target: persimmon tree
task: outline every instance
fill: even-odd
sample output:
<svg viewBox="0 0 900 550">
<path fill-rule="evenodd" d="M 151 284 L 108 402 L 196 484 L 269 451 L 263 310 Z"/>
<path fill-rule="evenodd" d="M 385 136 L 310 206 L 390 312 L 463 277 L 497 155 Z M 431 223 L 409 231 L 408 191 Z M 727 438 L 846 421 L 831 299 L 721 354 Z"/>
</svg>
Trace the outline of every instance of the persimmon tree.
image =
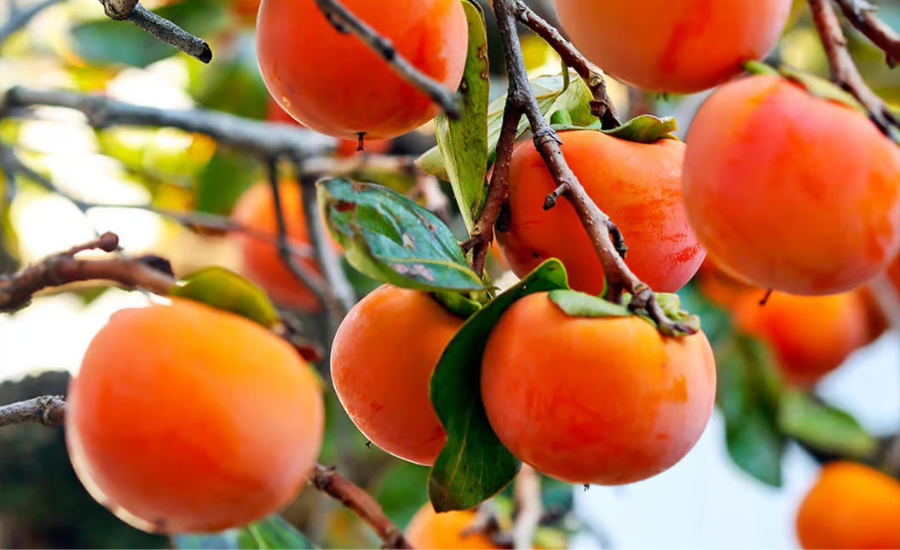
<svg viewBox="0 0 900 550">
<path fill-rule="evenodd" d="M 77 111 L 97 133 L 116 128 L 173 128 L 240 155 L 215 157 L 217 179 L 236 178 L 248 159 L 258 164 L 240 190 L 198 187 L 192 209 L 86 202 L 34 167 L 15 140 L 0 132 L 0 167 L 8 193 L 25 180 L 66 199 L 83 212 L 112 207 L 148 210 L 192 230 L 232 240 L 239 250 L 246 278 L 218 266 L 180 273 L 162 254 L 127 254 L 111 232 L 0 277 L 0 313 L 18 312 L 47 290 L 88 281 L 142 291 L 170 301 L 117 314 L 94 340 L 68 396 L 41 397 L 0 407 L 0 426 L 28 423 L 63 426 L 78 475 L 95 498 L 124 520 L 144 530 L 172 535 L 178 546 L 220 545 L 259 548 L 310 547 L 310 540 L 275 514 L 307 483 L 342 504 L 370 526 L 386 548 L 462 546 L 531 548 L 560 533 L 561 514 L 545 514 L 542 484 L 619 485 L 653 477 L 682 460 L 702 434 L 716 403 L 725 417 L 727 448 L 737 465 L 764 483 L 780 486 L 783 449 L 793 439 L 823 462 L 840 459 L 885 469 L 888 477 L 847 470 L 879 487 L 882 509 L 900 498 L 898 437 L 880 443 L 849 415 L 818 399 L 811 384 L 900 318 L 899 285 L 887 270 L 900 252 L 900 120 L 866 83 L 851 57 L 839 14 L 883 52 L 890 67 L 900 59 L 900 37 L 860 0 L 809 0 L 808 8 L 831 68 L 832 82 L 803 71 L 761 63 L 788 21 L 790 1 L 717 2 L 705 25 L 685 26 L 672 2 L 645 2 L 660 18 L 648 27 L 631 3 L 559 0 L 562 22 L 574 41 L 522 0 L 491 0 L 508 88 L 492 102 L 485 8 L 472 0 L 423 0 L 386 7 L 364 0 L 261 0 L 255 48 L 268 94 L 233 109 L 163 109 L 78 91 L 13 86 L 2 94 L 0 122 L 27 120 L 42 106 Z M 426 504 L 404 535 L 373 498 L 336 469 L 314 462 L 322 447 L 326 408 L 311 363 L 340 401 L 327 415 L 347 415 L 371 444 L 405 461 L 429 467 Z M 215 68 L 211 46 L 172 21 L 192 0 L 150 11 L 134 0 L 101 0 L 107 18 L 79 28 L 82 54 L 96 36 L 134 26 L 154 37 L 127 55 L 146 66 L 161 57 L 155 39 Z M 608 75 L 665 94 L 720 87 L 700 109 L 686 144 L 675 137 L 676 121 L 642 113 L 627 120 L 609 96 Z M 394 139 L 432 120 L 437 144 L 420 154 L 334 155 L 342 140 Z M 559 74 L 528 79 L 519 25 L 544 41 L 563 61 Z M 841 490 L 835 465 L 802 508 L 798 526 L 802 544 L 816 544 L 823 492 Z M 486 269 L 495 239 L 518 280 L 499 289 Z M 61 0 L 49 0 L 13 14 L 0 29 L 1 42 Z M 832 533 L 843 544 L 890 545 L 880 522 L 876 533 Z M 232 98 L 222 92 L 208 103 L 225 107 Z M 817 331 L 794 330 L 808 318 Z"/>
</svg>

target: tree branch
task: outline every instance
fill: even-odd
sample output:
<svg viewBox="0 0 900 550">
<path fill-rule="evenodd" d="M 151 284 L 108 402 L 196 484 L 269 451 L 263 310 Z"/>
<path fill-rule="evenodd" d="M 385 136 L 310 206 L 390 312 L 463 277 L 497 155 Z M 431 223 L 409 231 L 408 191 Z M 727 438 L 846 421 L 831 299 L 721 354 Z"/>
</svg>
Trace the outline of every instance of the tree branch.
<svg viewBox="0 0 900 550">
<path fill-rule="evenodd" d="M 693 334 L 696 330 L 668 318 L 657 301 L 652 289 L 636 277 L 625 263 L 621 254 L 625 249 L 621 232 L 608 216 L 597 207 L 568 165 L 562 152 L 560 138 L 544 118 L 528 81 L 518 35 L 516 31 L 518 0 L 493 0 L 493 8 L 497 18 L 504 49 L 510 84 L 507 107 L 513 106 L 522 109 L 529 121 L 534 138 L 535 147 L 541 155 L 558 187 L 548 198 L 544 208 L 552 208 L 558 196 L 565 196 L 573 206 L 592 242 L 600 260 L 609 286 L 607 299 L 620 302 L 625 291 L 633 296 L 628 306 L 633 310 L 644 312 L 657 323 L 660 332 L 667 335 Z M 494 177 L 491 186 L 505 183 Z M 499 191 L 489 190 L 489 195 L 494 192 L 503 194 Z M 494 222 L 488 218 L 485 222 Z"/>
<path fill-rule="evenodd" d="M 165 43 L 204 63 L 210 63 L 213 54 L 208 43 L 186 31 L 167 19 L 161 17 L 141 6 L 137 0 L 97 0 L 103 5 L 105 14 L 110 18 L 117 21 L 126 20 Z"/>
<path fill-rule="evenodd" d="M 9 19 L 0 27 L 0 46 L 11 36 L 26 26 L 33 18 L 47 9 L 65 0 L 44 0 L 44 1 L 33 5 L 27 9 L 13 11 L 10 15 Z"/>
<path fill-rule="evenodd" d="M 874 44 L 885 52 L 888 65 L 892 68 L 896 67 L 900 61 L 900 35 L 896 32 L 876 15 L 877 7 L 864 0 L 835 0 L 842 10 L 845 16 L 853 26 L 869 39 Z"/>
<path fill-rule="evenodd" d="M 518 18 L 521 22 L 544 40 L 558 53 L 565 64 L 576 71 L 591 91 L 594 98 L 591 102 L 592 112 L 601 122 L 604 129 L 611 129 L 621 126 L 616 108 L 608 93 L 605 79 L 592 63 L 579 51 L 554 27 L 527 6 L 523 0 L 514 0 L 513 7 Z"/>
<path fill-rule="evenodd" d="M 885 135 L 900 143 L 900 122 L 888 108 L 884 101 L 871 90 L 862 77 L 847 48 L 847 42 L 831 0 L 808 0 L 814 20 L 829 60 L 833 80 L 850 93 L 864 106 L 872 120 Z"/>
<path fill-rule="evenodd" d="M 102 96 L 59 90 L 39 90 L 13 86 L 0 101 L 0 116 L 22 116 L 21 110 L 37 106 L 61 107 L 78 111 L 85 115 L 90 126 L 101 129 L 122 126 L 158 128 L 169 127 L 206 135 L 223 145 L 238 149 L 263 159 L 288 154 L 294 157 L 304 159 L 326 155 L 334 150 L 337 140 L 288 124 L 262 122 L 219 112 L 199 109 L 184 110 L 176 109 L 163 109 L 132 104 Z"/>
<path fill-rule="evenodd" d="M 540 523 L 543 511 L 541 497 L 541 477 L 531 466 L 523 465 L 516 479 L 514 490 L 514 495 L 518 508 L 512 533 L 513 549 L 528 549 L 533 548 L 533 541 L 535 532 Z"/>
<path fill-rule="evenodd" d="M 339 502 L 355 513 L 372 528 L 384 543 L 384 548 L 405 549 L 412 548 L 401 532 L 387 517 L 378 503 L 362 489 L 341 476 L 333 469 L 317 464 L 311 473 L 308 481 L 313 487 Z M 64 426 L 67 404 L 62 396 L 44 396 L 33 399 L 0 407 L 0 427 L 25 424 L 40 424 L 52 427 Z"/>
<path fill-rule="evenodd" d="M 457 119 L 460 115 L 460 101 L 455 91 L 449 90 L 438 82 L 421 72 L 406 59 L 398 53 L 391 42 L 378 34 L 375 30 L 366 23 L 358 18 L 337 0 L 315 0 L 319 8 L 332 24 L 341 32 L 353 34 L 387 62 L 401 78 L 426 94 L 452 119 Z"/>
</svg>

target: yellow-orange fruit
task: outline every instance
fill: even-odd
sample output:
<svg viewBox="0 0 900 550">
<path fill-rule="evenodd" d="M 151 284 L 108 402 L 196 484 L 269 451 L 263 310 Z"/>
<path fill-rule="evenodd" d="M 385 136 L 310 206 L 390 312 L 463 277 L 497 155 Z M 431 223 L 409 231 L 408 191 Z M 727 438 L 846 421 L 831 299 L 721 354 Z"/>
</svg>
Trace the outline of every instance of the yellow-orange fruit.
<svg viewBox="0 0 900 550">
<path fill-rule="evenodd" d="M 757 289 L 733 278 L 716 266 L 708 257 L 701 266 L 695 279 L 697 287 L 703 296 L 713 304 L 726 310 L 732 310 L 738 301 L 751 290 L 757 292 L 759 301 L 766 296 L 767 290 Z"/>
<path fill-rule="evenodd" d="M 369 294 L 354 307 L 342 322 L 335 337 L 332 350 L 331 369 L 334 386 L 341 403 L 356 426 L 376 445 L 389 453 L 414 463 L 426 465 L 432 464 L 444 445 L 446 435 L 430 401 L 430 378 L 444 350 L 463 323 L 426 293 L 385 285 Z"/>
<path fill-rule="evenodd" d="M 141 529 L 171 533 L 218 531 L 252 522 L 287 504 L 298 493 L 319 452 L 323 435 L 324 413 L 320 382 L 307 364 L 287 342 L 250 320 L 195 302 L 175 298 L 171 304 L 118 311 L 90 343 L 79 373 L 70 385 L 66 436 L 75 471 L 93 496 L 122 519 Z"/>
<path fill-rule="evenodd" d="M 761 307 L 759 292 L 750 292 L 740 299 L 734 309 L 734 320 L 736 327 L 750 334 L 760 337 L 769 344 L 778 359 L 780 368 L 788 380 L 799 385 L 811 384 L 841 365 L 852 352 L 866 344 L 868 339 L 867 315 L 864 303 L 858 293 L 845 293 L 836 295 L 807 297 L 775 293 Z"/>
<path fill-rule="evenodd" d="M 762 59 L 776 43 L 787 21 L 792 6 L 790 0 L 558 0 L 557 9 L 563 26 L 575 44 L 591 60 L 608 73 L 629 83 L 652 91 L 682 93 L 697 92 L 720 84 L 740 74 L 746 61 Z"/>
<path fill-rule="evenodd" d="M 340 139 L 335 149 L 335 155 L 339 157 L 349 157 L 362 152 L 380 154 L 386 153 L 390 150 L 391 144 L 391 140 L 377 140 L 363 139 L 363 151 L 360 151 L 360 141 L 358 137 L 354 139 Z M 277 102 L 270 98 L 267 108 L 267 113 L 266 120 L 270 122 L 277 122 L 297 125 L 301 127 L 306 127 L 297 121 L 286 112 L 282 108 Z"/>
<path fill-rule="evenodd" d="M 713 260 L 729 274 L 760 287 L 801 295 L 833 294 L 857 288 L 883 270 L 900 250 L 900 149 L 882 134 L 865 116 L 845 106 L 813 96 L 800 87 L 778 76 L 752 76 L 721 87 L 701 108 L 690 129 L 684 173 L 684 199 L 692 226 Z"/>
<path fill-rule="evenodd" d="M 819 479 L 804 499 L 799 509 L 796 520 L 797 536 L 805 549 L 900 549 L 900 481 L 882 472 L 860 464 L 842 461 L 828 464 L 823 467 Z"/>
<path fill-rule="evenodd" d="M 243 232 L 236 232 L 232 235 L 240 249 L 243 273 L 266 291 L 274 301 L 280 304 L 310 311 L 320 311 L 322 306 L 318 298 L 309 287 L 302 283 L 283 261 L 274 242 L 278 226 L 272 193 L 268 183 L 259 183 L 247 190 L 238 201 L 232 213 L 234 220 L 244 226 L 273 240 L 269 242 Z M 302 206 L 299 186 L 292 182 L 283 182 L 278 186 L 287 235 L 295 249 L 307 252 L 307 257 L 298 259 L 298 263 L 310 271 L 319 274 L 321 270 L 313 258 L 304 210 Z"/>
<path fill-rule="evenodd" d="M 468 533 L 467 530 L 471 528 L 476 518 L 476 512 L 471 510 L 467 511 L 458 511 L 436 514 L 430 504 L 427 504 L 415 514 L 406 531 L 406 538 L 414 548 L 440 550 L 444 549 L 473 550 L 487 550 L 500 548 L 482 533 Z"/>
<path fill-rule="evenodd" d="M 635 316 L 591 319 L 569 317 L 543 292 L 518 300 L 503 316 L 490 336 L 483 359 L 481 389 L 487 415 L 500 440 L 515 456 L 544 474 L 572 483 L 614 485 L 636 482 L 663 472 L 683 458 L 699 439 L 711 415 L 715 397 L 716 375 L 713 353 L 703 332 L 681 339 L 664 338 L 647 322 Z"/>
<path fill-rule="evenodd" d="M 272 97 L 292 116 L 314 130 L 339 138 L 355 139 L 361 132 L 371 139 L 392 138 L 415 129 L 438 114 L 439 108 L 427 95 L 400 77 L 389 64 L 354 35 L 340 32 L 321 12 L 315 0 L 263 0 L 257 20 L 257 49 L 261 73 Z M 468 28 L 465 12 L 459 0 L 391 0 L 390 5 L 370 0 L 343 0 L 342 5 L 392 43 L 395 50 L 421 72 L 450 89 L 456 89 L 461 81 L 466 61 Z"/>
<path fill-rule="evenodd" d="M 589 195 L 622 231 L 629 247 L 626 263 L 641 280 L 659 292 L 675 292 L 691 279 L 706 255 L 688 223 L 683 204 L 681 175 L 685 146 L 679 141 L 666 139 L 650 144 L 640 144 L 612 137 L 596 131 L 569 131 L 561 134 L 563 152 L 569 165 Z M 566 268 L 572 288 L 595 295 L 602 292 L 604 285 L 603 269 L 594 247 L 575 210 L 565 199 L 560 199 L 554 208 L 544 211 L 544 198 L 557 187 L 534 143 L 530 140 L 516 145 L 511 165 L 509 206 L 510 216 L 509 231 L 496 233 L 501 249 L 512 270 L 521 278 L 551 256 L 560 259 Z"/>
</svg>

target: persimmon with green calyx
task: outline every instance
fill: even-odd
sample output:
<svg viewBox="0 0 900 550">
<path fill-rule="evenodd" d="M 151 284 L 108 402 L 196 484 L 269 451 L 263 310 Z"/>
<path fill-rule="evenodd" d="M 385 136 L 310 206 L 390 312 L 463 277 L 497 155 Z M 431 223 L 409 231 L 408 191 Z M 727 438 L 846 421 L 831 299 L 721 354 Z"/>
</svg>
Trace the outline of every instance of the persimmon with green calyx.
<svg viewBox="0 0 900 550">
<path fill-rule="evenodd" d="M 257 51 L 262 75 L 271 95 L 288 113 L 311 129 L 338 138 L 355 139 L 361 134 L 375 140 L 395 137 L 415 129 L 435 117 L 440 109 L 427 95 L 402 79 L 387 62 L 352 34 L 339 31 L 320 11 L 315 0 L 263 0 L 257 22 Z M 450 89 L 456 89 L 462 79 L 468 48 L 468 26 L 465 13 L 459 0 L 392 0 L 388 10 L 384 3 L 367 0 L 343 0 L 342 5 L 392 43 L 394 49 L 418 70 Z"/>
<path fill-rule="evenodd" d="M 575 309 L 572 316 L 562 309 L 560 296 L 575 294 L 570 291 L 553 291 L 523 297 L 504 313 L 488 340 L 482 363 L 481 390 L 487 416 L 500 441 L 518 458 L 546 475 L 568 482 L 582 484 L 617 485 L 639 481 L 661 473 L 681 460 L 700 438 L 712 413 L 716 387 L 716 369 L 712 350 L 703 332 L 681 338 L 664 337 L 648 321 L 628 313 L 627 309 L 584 295 L 580 297 L 613 309 L 614 316 L 585 318 Z"/>
<path fill-rule="evenodd" d="M 609 74 L 641 88 L 659 92 L 690 93 L 712 88 L 742 73 L 744 62 L 762 59 L 775 45 L 788 19 L 792 0 L 557 0 L 557 10 L 563 26 L 576 46 L 592 61 Z"/>
<path fill-rule="evenodd" d="M 476 514 L 475 510 L 455 511 L 437 514 L 430 504 L 426 504 L 415 514 L 406 530 L 406 537 L 413 548 L 440 550 L 444 549 L 451 550 L 483 550 L 500 549 L 498 545 L 494 544 L 488 536 L 479 532 L 470 532 L 476 521 Z"/>
<path fill-rule="evenodd" d="M 858 463 L 839 461 L 824 465 L 817 481 L 801 503 L 796 518 L 797 537 L 804 549 L 900 549 L 900 481 L 878 470 Z"/>
<path fill-rule="evenodd" d="M 637 143 L 592 130 L 561 132 L 562 150 L 569 165 L 597 206 L 608 215 L 621 231 L 629 248 L 625 261 L 636 276 L 658 292 L 674 292 L 686 284 L 697 271 L 705 256 L 688 222 L 683 206 L 681 172 L 686 146 L 676 139 L 659 139 L 649 143 Z M 504 256 L 513 271 L 521 278 L 548 258 L 558 258 L 565 264 L 571 288 L 593 294 L 600 294 L 604 288 L 604 273 L 595 249 L 575 210 L 566 200 L 561 198 L 551 210 L 544 210 L 544 198 L 558 187 L 533 143 L 530 139 L 515 146 L 511 166 L 509 196 L 509 226 L 507 231 L 497 231 L 497 238 Z"/>
<path fill-rule="evenodd" d="M 175 298 L 170 304 L 118 311 L 91 341 L 79 372 L 70 385 L 66 429 L 68 447 L 76 473 L 92 495 L 124 521 L 143 530 L 170 533 L 219 531 L 253 522 L 288 504 L 299 492 L 318 455 L 323 437 L 324 415 L 321 381 L 288 342 L 251 320 L 192 301 Z"/>
<path fill-rule="evenodd" d="M 865 303 L 858 293 L 851 292 L 827 296 L 798 296 L 779 293 L 772 294 L 764 305 L 760 305 L 760 292 L 751 290 L 737 300 L 734 310 L 734 323 L 738 329 L 760 338 L 770 345 L 778 360 L 779 368 L 789 382 L 802 386 L 812 384 L 841 365 L 852 352 L 865 345 L 868 339 L 868 321 Z"/>
<path fill-rule="evenodd" d="M 243 274 L 263 288 L 276 303 L 306 311 L 321 311 L 322 305 L 313 290 L 300 281 L 284 262 L 274 241 L 277 235 L 278 226 L 272 191 L 268 183 L 261 182 L 248 189 L 239 199 L 232 213 L 233 220 L 245 227 L 272 240 L 268 241 L 242 231 L 233 232 L 232 237 L 239 247 Z M 308 230 L 299 187 L 296 182 L 284 181 L 279 184 L 279 193 L 288 238 L 292 246 L 307 256 L 297 258 L 298 264 L 314 273 L 322 273 L 318 264 L 313 258 Z"/>
<path fill-rule="evenodd" d="M 754 285 L 800 295 L 834 294 L 858 287 L 884 269 L 900 249 L 900 149 L 877 129 L 865 115 L 843 104 L 813 96 L 797 83 L 778 76 L 750 76 L 722 87 L 700 108 L 689 132 L 684 175 L 684 196 L 689 218 L 699 238 L 717 265 L 733 276 Z"/>
<path fill-rule="evenodd" d="M 417 464 L 432 465 L 443 446 L 447 437 L 430 400 L 430 378 L 443 352 L 464 321 L 453 315 L 427 293 L 384 284 L 368 295 L 353 308 L 341 323 L 334 340 L 331 359 L 332 380 L 340 402 L 358 429 L 376 445 L 390 454 Z"/>
</svg>

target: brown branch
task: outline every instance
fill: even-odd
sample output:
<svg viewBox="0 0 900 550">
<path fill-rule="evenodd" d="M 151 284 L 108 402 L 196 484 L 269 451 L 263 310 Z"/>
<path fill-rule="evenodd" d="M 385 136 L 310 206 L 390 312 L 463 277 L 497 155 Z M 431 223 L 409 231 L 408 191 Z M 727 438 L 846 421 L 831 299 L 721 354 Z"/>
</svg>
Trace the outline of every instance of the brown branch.
<svg viewBox="0 0 900 550">
<path fill-rule="evenodd" d="M 134 258 L 120 257 L 98 260 L 82 260 L 75 257 L 79 252 L 90 250 L 101 250 L 107 252 L 118 251 L 118 237 L 112 233 L 105 233 L 93 241 L 49 257 L 16 273 L 0 278 L 0 312 L 14 312 L 27 306 L 35 294 L 43 290 L 77 282 L 103 280 L 117 283 L 129 288 L 142 288 L 165 295 L 175 282 L 168 262 L 156 256 L 145 256 Z"/>
<path fill-rule="evenodd" d="M 512 7 L 520 21 L 544 40 L 558 53 L 565 64 L 575 70 L 589 88 L 594 98 L 591 102 L 592 113 L 601 121 L 604 129 L 612 129 L 621 125 L 616 108 L 608 93 L 605 79 L 592 63 L 579 51 L 554 27 L 527 6 L 523 0 L 513 0 Z"/>
<path fill-rule="evenodd" d="M 531 466 L 523 465 L 516 479 L 514 490 L 514 495 L 517 505 L 517 512 L 512 533 L 513 549 L 528 549 L 533 548 L 533 541 L 535 532 L 540 523 L 543 511 L 541 496 L 541 477 Z"/>
<path fill-rule="evenodd" d="M 567 163 L 561 148 L 561 140 L 543 116 L 538 103 L 529 85 L 518 35 L 516 31 L 518 0 L 492 0 L 503 44 L 510 84 L 507 107 L 514 106 L 522 109 L 529 121 L 536 147 L 558 187 L 550 196 L 545 206 L 553 206 L 556 197 L 565 196 L 573 206 L 592 242 L 602 265 L 609 289 L 606 297 L 612 301 L 621 301 L 624 291 L 633 295 L 629 305 L 632 310 L 644 312 L 657 323 L 661 333 L 670 335 L 695 333 L 696 330 L 669 319 L 658 303 L 652 289 L 636 277 L 625 263 L 621 253 L 625 250 L 623 237 L 617 227 L 605 213 L 601 211 L 589 196 Z M 497 182 L 492 179 L 491 188 Z"/>
<path fill-rule="evenodd" d="M 333 498 L 352 511 L 373 528 L 384 543 L 384 548 L 408 549 L 412 548 L 401 532 L 384 514 L 379 504 L 363 490 L 346 479 L 330 468 L 317 464 L 310 476 L 309 483 L 318 490 Z M 52 427 L 64 426 L 67 404 L 62 396 L 44 396 L 33 399 L 0 407 L 0 427 L 25 424 L 40 424 Z"/>
<path fill-rule="evenodd" d="M 207 42 L 193 35 L 172 22 L 148 10 L 139 4 L 137 0 L 97 0 L 103 5 L 105 14 L 111 19 L 118 21 L 126 20 L 165 43 L 204 63 L 210 63 L 213 54 Z"/>
<path fill-rule="evenodd" d="M 460 116 L 460 101 L 455 91 L 448 89 L 435 80 L 421 72 L 406 59 L 398 53 L 391 42 L 378 34 L 372 27 L 358 18 L 337 0 L 315 0 L 320 10 L 340 32 L 350 33 L 356 36 L 371 49 L 385 60 L 402 79 L 428 95 L 450 118 L 455 119 Z"/>
<path fill-rule="evenodd" d="M 847 48 L 847 40 L 841 27 L 838 17 L 830 0 L 808 0 L 817 29 L 819 33 L 829 61 L 833 80 L 855 97 L 869 113 L 871 119 L 885 135 L 900 143 L 900 123 L 881 98 L 877 96 L 865 82 Z"/>
<path fill-rule="evenodd" d="M 47 9 L 65 0 L 45 0 L 36 4 L 25 10 L 16 10 L 12 12 L 6 22 L 0 28 L 0 46 L 11 36 L 26 26 L 35 17 Z"/>
<path fill-rule="evenodd" d="M 876 15 L 877 7 L 865 0 L 835 0 L 850 23 L 874 44 L 885 52 L 888 65 L 892 68 L 896 67 L 900 61 L 900 35 Z"/>
</svg>

